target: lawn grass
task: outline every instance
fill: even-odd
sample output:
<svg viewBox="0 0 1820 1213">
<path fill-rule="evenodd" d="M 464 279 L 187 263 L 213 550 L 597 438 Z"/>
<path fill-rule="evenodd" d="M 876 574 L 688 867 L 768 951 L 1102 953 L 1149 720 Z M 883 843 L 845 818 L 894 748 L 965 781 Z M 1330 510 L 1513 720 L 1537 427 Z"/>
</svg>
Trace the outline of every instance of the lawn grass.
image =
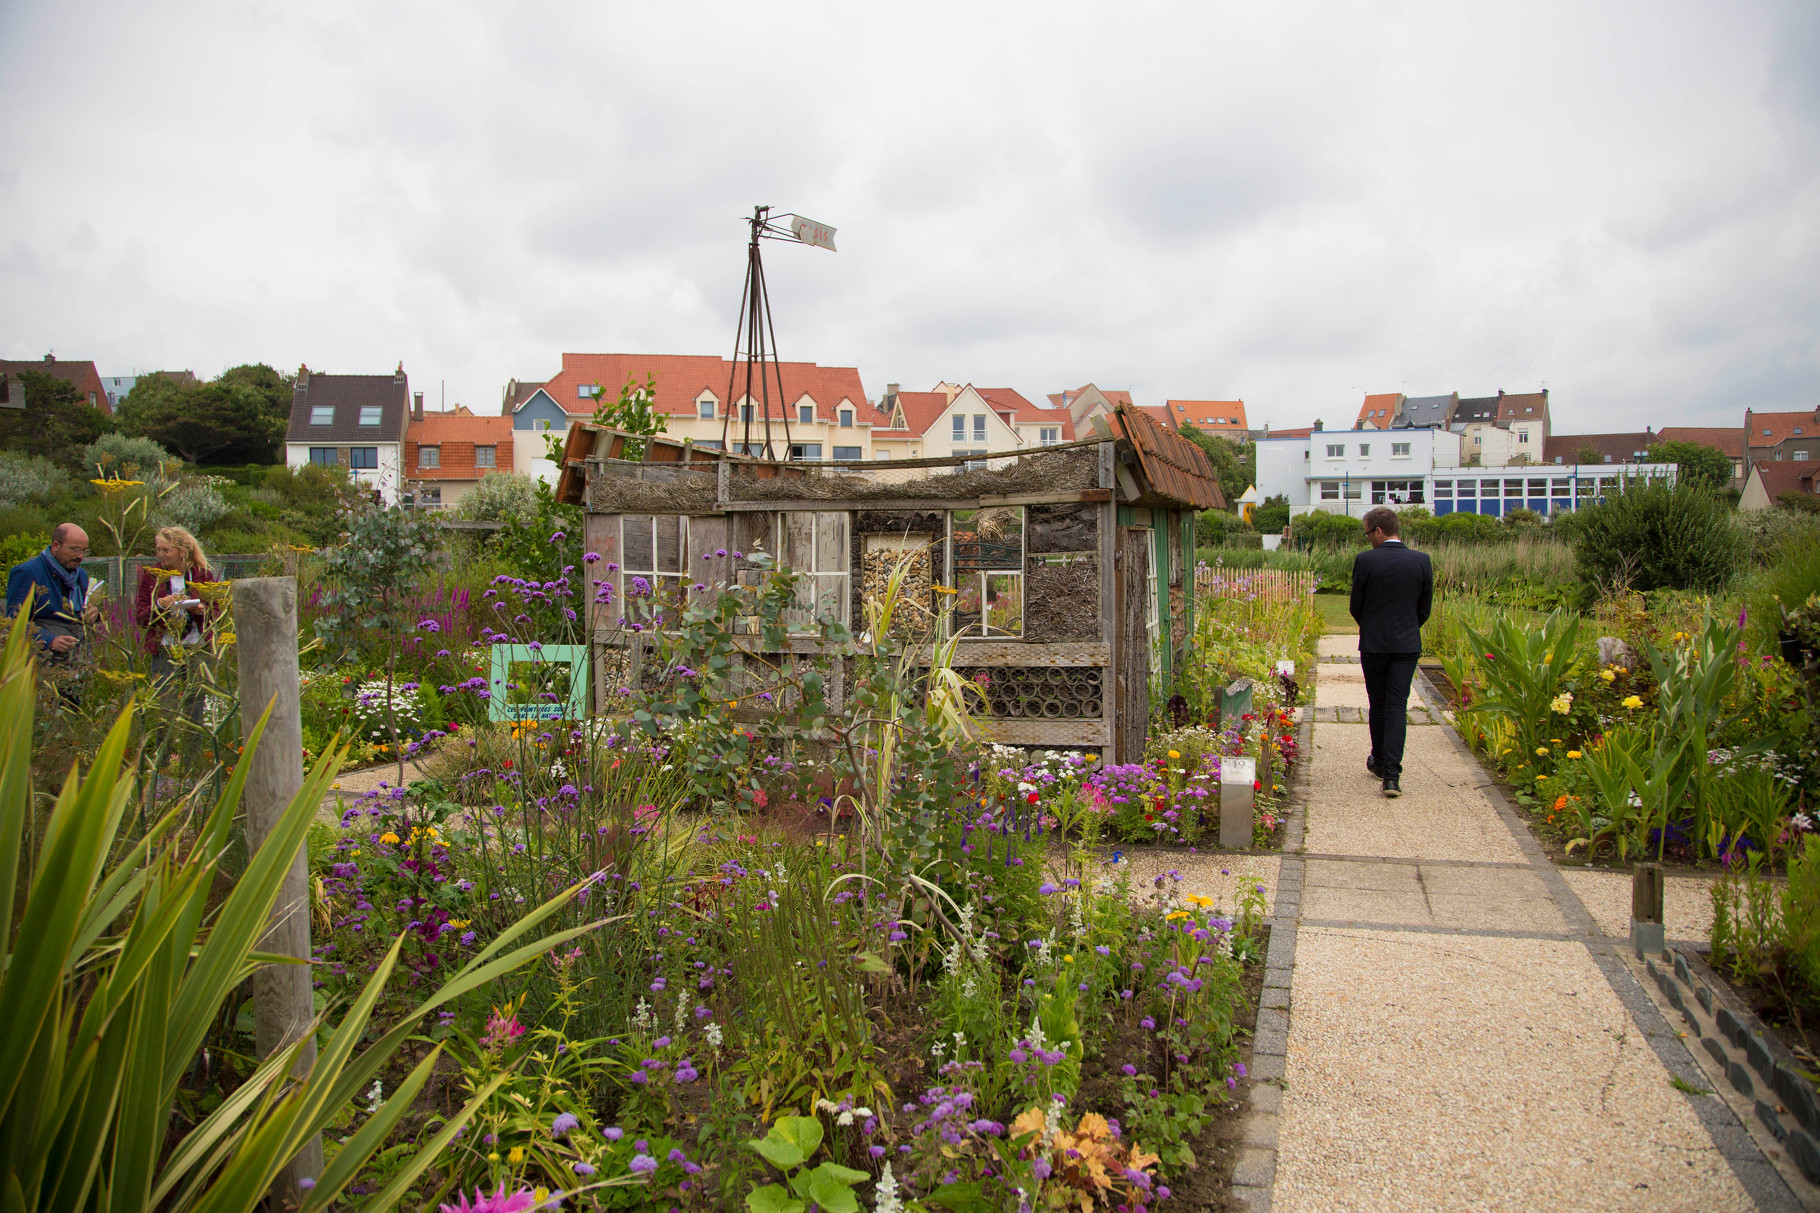
<svg viewBox="0 0 1820 1213">
<path fill-rule="evenodd" d="M 1340 594 L 1326 594 L 1318 593 L 1312 596 L 1320 615 L 1323 634 L 1346 633 L 1356 633 L 1358 629 L 1349 612 L 1349 596 Z"/>
</svg>

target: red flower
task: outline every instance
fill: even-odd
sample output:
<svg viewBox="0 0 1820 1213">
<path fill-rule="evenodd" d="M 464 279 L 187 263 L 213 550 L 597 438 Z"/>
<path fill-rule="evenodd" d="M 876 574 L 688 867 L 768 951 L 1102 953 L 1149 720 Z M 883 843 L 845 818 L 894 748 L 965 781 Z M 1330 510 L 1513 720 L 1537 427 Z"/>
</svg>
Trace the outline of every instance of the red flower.
<svg viewBox="0 0 1820 1213">
<path fill-rule="evenodd" d="M 1033 805 L 1039 802 L 1039 794 L 1035 792 L 1032 792 L 1027 795 L 1027 802 Z"/>
<path fill-rule="evenodd" d="M 510 769 L 514 766 L 513 760 L 509 759 L 504 761 L 503 766 L 506 769 Z"/>
</svg>

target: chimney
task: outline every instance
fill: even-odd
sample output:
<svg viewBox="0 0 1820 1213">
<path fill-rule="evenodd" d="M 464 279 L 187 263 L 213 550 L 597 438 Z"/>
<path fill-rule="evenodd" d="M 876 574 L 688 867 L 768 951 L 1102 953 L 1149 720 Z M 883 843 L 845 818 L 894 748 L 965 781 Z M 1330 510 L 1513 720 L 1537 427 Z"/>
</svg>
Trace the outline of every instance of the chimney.
<svg viewBox="0 0 1820 1213">
<path fill-rule="evenodd" d="M 1318 432 L 1324 430 L 1324 424 L 1320 419 L 1316 419 L 1313 424 L 1312 429 Z"/>
<path fill-rule="evenodd" d="M 310 371 L 306 364 L 301 364 L 294 383 L 294 390 L 307 391 L 309 383 Z"/>
<path fill-rule="evenodd" d="M 413 394 L 413 403 L 412 416 L 413 420 L 420 422 L 424 420 L 423 392 L 417 392 Z"/>
<path fill-rule="evenodd" d="M 884 409 L 888 412 L 894 410 L 897 404 L 901 385 L 897 383 L 887 383 L 884 401 Z"/>
<path fill-rule="evenodd" d="M 406 378 L 401 360 L 396 367 L 394 380 L 395 384 L 401 384 L 405 382 Z"/>
</svg>

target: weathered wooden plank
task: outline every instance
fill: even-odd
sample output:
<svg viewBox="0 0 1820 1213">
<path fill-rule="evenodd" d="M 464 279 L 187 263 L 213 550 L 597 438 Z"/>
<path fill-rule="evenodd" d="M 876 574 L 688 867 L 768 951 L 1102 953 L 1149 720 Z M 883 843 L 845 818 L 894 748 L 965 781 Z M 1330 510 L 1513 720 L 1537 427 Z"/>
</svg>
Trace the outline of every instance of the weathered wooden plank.
<svg viewBox="0 0 1820 1213">
<path fill-rule="evenodd" d="M 1104 667 L 1110 663 L 1112 648 L 1108 642 L 1067 642 L 1045 643 L 1010 641 L 981 640 L 960 642 L 954 658 L 955 666 L 1038 666 L 1061 667 Z"/>
<path fill-rule="evenodd" d="M 1016 720 L 992 718 L 976 718 L 976 722 L 991 741 L 1009 745 L 1102 747 L 1108 744 L 1108 722 L 1104 720 Z"/>
<path fill-rule="evenodd" d="M 1016 505 L 1097 503 L 1111 500 L 1111 492 L 1106 489 L 1070 489 L 1065 491 L 971 497 L 903 499 L 885 497 L 856 499 L 819 499 L 815 498 L 754 501 L 720 499 L 715 505 L 722 512 L 789 511 L 935 511 Z"/>
<path fill-rule="evenodd" d="M 1117 686 L 1119 659 L 1116 643 L 1118 633 L 1119 577 L 1117 554 L 1117 504 L 1109 502 L 1099 507 L 1098 536 L 1100 549 L 1101 641 L 1108 655 L 1102 686 L 1108 720 L 1116 717 L 1118 701 Z M 1101 448 L 1101 485 L 1110 483 L 1113 472 L 1113 443 L 1104 443 Z M 1111 733 L 1101 754 L 1102 762 L 1109 765 L 1119 760 Z"/>
<path fill-rule="evenodd" d="M 1149 601 L 1147 584 L 1151 533 L 1148 528 L 1120 527 L 1120 608 L 1118 614 L 1120 629 L 1117 645 L 1117 684 L 1115 730 L 1119 763 L 1142 761 L 1148 718 L 1149 645 L 1146 614 Z"/>
</svg>

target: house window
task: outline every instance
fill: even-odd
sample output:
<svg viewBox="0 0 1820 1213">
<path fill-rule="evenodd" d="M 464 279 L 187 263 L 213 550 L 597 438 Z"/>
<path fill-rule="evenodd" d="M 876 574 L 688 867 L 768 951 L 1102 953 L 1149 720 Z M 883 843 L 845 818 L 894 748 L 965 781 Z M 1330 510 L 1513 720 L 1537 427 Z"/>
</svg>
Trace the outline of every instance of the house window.
<svg viewBox="0 0 1820 1213">
<path fill-rule="evenodd" d="M 330 405 L 315 405 L 311 408 L 309 425 L 314 426 L 327 426 L 333 424 L 334 418 L 334 407 Z"/>
<path fill-rule="evenodd" d="M 687 518 L 677 515 L 623 515 L 621 519 L 621 607 L 629 623 L 637 615 L 647 619 L 677 598 L 681 593 Z"/>
<path fill-rule="evenodd" d="M 863 448 L 856 446 L 833 446 L 832 451 L 833 458 L 837 461 L 863 461 Z"/>
<path fill-rule="evenodd" d="M 97 393 L 93 392 L 87 394 L 89 406 L 94 407 L 97 405 Z"/>
<path fill-rule="evenodd" d="M 1777 461 L 1781 461 L 1784 457 L 1784 451 L 1779 448 L 1775 451 L 1774 458 Z"/>
<path fill-rule="evenodd" d="M 337 466 L 339 462 L 335 447 L 310 447 L 309 452 L 309 463 L 316 466 L 327 467 Z"/>
<path fill-rule="evenodd" d="M 474 466 L 478 468 L 497 468 L 497 449 L 495 445 L 476 445 L 474 453 Z"/>
<path fill-rule="evenodd" d="M 1363 443 L 1359 445 L 1359 455 L 1362 457 L 1369 457 L 1370 451 L 1370 443 Z"/>
<path fill-rule="evenodd" d="M 599 384 L 583 384 L 578 385 L 577 394 L 577 399 L 589 399 L 594 398 L 599 391 Z"/>
<path fill-rule="evenodd" d="M 1326 444 L 1326 457 L 1332 459 L 1344 458 L 1344 444 Z"/>
<path fill-rule="evenodd" d="M 1449 480 L 1435 480 L 1433 490 L 1433 495 L 1436 500 L 1451 499 L 1453 495 L 1453 482 Z"/>
<path fill-rule="evenodd" d="M 1391 444 L 1391 453 L 1393 458 L 1407 458 L 1411 457 L 1411 444 L 1406 442 Z"/>
<path fill-rule="evenodd" d="M 698 401 L 698 419 L 712 420 L 715 416 L 715 401 L 710 397 Z"/>
<path fill-rule="evenodd" d="M 363 427 L 378 427 L 381 423 L 383 410 L 381 406 L 361 406 L 359 413 L 359 425 Z"/>
<path fill-rule="evenodd" d="M 1354 482 L 1348 481 L 1343 483 L 1343 499 L 1350 501 L 1359 500 L 1361 496 L 1362 482 Z"/>
<path fill-rule="evenodd" d="M 1528 484 L 1528 495 L 1533 498 L 1541 498 L 1547 496 L 1549 481 L 1545 479 L 1529 479 Z"/>
<path fill-rule="evenodd" d="M 441 486 L 421 486 L 415 496 L 415 503 L 420 506 L 441 506 Z"/>
<path fill-rule="evenodd" d="M 1762 432 L 1762 436 L 1766 437 L 1770 437 L 1772 432 L 1770 429 L 1763 429 Z"/>
<path fill-rule="evenodd" d="M 818 461 L 822 458 L 822 443 L 793 443 L 790 447 L 790 458 L 797 460 Z"/>
<path fill-rule="evenodd" d="M 1461 499 L 1475 499 L 1477 494 L 1477 482 L 1472 480 L 1461 480 L 1457 483 L 1456 496 Z M 1437 483 L 1437 497 L 1439 494 L 1439 487 Z"/>
<path fill-rule="evenodd" d="M 1474 435 L 1473 440 L 1473 445 L 1482 445 L 1482 435 Z"/>
<path fill-rule="evenodd" d="M 1803 429 L 1800 427 L 1793 427 L 1793 434 L 1800 437 L 1803 433 Z"/>
<path fill-rule="evenodd" d="M 986 424 L 987 420 L 986 415 L 973 415 L 973 440 L 976 444 L 987 442 Z"/>
<path fill-rule="evenodd" d="M 839 420 L 839 426 L 842 428 L 852 428 L 854 423 L 854 412 L 850 409 L 841 409 L 838 414 Z"/>
<path fill-rule="evenodd" d="M 957 414 L 952 417 L 952 442 L 961 443 L 966 440 L 966 416 Z"/>
<path fill-rule="evenodd" d="M 1320 481 L 1319 486 L 1319 496 L 1322 501 L 1335 501 L 1339 500 L 1340 485 L 1338 481 Z"/>
<path fill-rule="evenodd" d="M 844 512 L 789 512 L 778 516 L 775 547 L 779 564 L 803 575 L 796 589 L 795 605 L 785 611 L 786 628 L 794 634 L 816 633 L 820 619 L 828 615 L 844 623 L 849 619 L 850 598 L 848 536 L 848 515 Z"/>
<path fill-rule="evenodd" d="M 419 468 L 440 469 L 440 446 L 420 446 L 418 450 L 418 464 Z"/>
<path fill-rule="evenodd" d="M 1807 461 L 1809 457 L 1809 452 L 1805 449 L 1798 449 L 1791 452 L 1793 461 Z"/>
<path fill-rule="evenodd" d="M 813 405 L 798 405 L 798 423 L 806 426 L 814 424 L 815 420 L 814 409 Z"/>
<path fill-rule="evenodd" d="M 1530 440 L 1530 433 L 1526 430 L 1522 430 L 1518 432 L 1517 439 L 1519 444 L 1527 444 Z"/>
<path fill-rule="evenodd" d="M 949 583 L 956 591 L 951 619 L 955 632 L 973 637 L 1022 637 L 1024 558 L 1024 512 L 1022 507 L 997 507 L 949 513 Z"/>
<path fill-rule="evenodd" d="M 349 467 L 355 470 L 377 470 L 378 464 L 378 447 L 354 447 L 349 449 Z"/>
<path fill-rule="evenodd" d="M 1503 497 L 1521 499 L 1524 495 L 1524 481 L 1520 479 L 1509 479 L 1504 482 Z"/>
<path fill-rule="evenodd" d="M 1043 446 L 1057 445 L 1060 441 L 1060 427 L 1040 427 L 1039 432 L 1039 444 Z"/>
</svg>

